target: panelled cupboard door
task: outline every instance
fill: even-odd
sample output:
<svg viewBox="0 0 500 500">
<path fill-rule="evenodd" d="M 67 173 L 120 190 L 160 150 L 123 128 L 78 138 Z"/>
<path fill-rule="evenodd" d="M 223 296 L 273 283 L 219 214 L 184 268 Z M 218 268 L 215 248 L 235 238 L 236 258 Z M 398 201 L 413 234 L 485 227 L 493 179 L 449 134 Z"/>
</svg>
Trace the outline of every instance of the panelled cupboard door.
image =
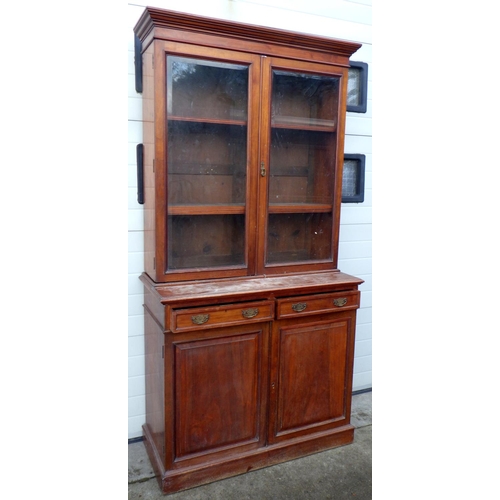
<svg viewBox="0 0 500 500">
<path fill-rule="evenodd" d="M 340 204 L 342 176 L 341 166 L 343 153 L 338 144 L 343 144 L 345 110 L 342 105 L 347 73 L 345 69 L 326 65 L 271 57 L 263 59 L 262 94 L 265 98 L 262 108 L 261 141 L 261 184 L 267 185 L 260 189 L 261 199 L 259 203 L 259 270 L 264 273 L 282 272 L 286 269 L 294 271 L 332 269 L 337 265 L 338 229 L 337 223 Z"/>
<path fill-rule="evenodd" d="M 173 456 L 175 462 L 207 460 L 207 456 L 257 448 L 263 445 L 265 438 L 265 403 L 267 395 L 267 352 L 269 323 L 228 328 L 216 329 L 202 335 L 184 334 L 172 344 L 174 387 L 173 401 L 174 415 L 174 442 Z"/>
<path fill-rule="evenodd" d="M 255 237 L 252 232 L 255 225 L 258 140 L 260 57 L 246 53 L 171 42 L 157 42 L 155 72 L 159 79 L 163 101 L 155 110 L 156 137 L 165 137 L 166 141 L 157 140 L 155 145 L 157 231 L 159 242 L 156 259 L 157 272 L 161 270 L 168 281 L 238 276 L 255 274 Z"/>
<path fill-rule="evenodd" d="M 326 431 L 349 423 L 350 414 L 350 402 L 349 398 L 352 374 L 352 365 L 349 361 L 353 349 L 355 316 L 349 312 L 315 318 L 309 321 L 285 320 L 275 323 L 272 335 L 270 414 L 269 442 L 274 443 L 309 434 Z"/>
</svg>

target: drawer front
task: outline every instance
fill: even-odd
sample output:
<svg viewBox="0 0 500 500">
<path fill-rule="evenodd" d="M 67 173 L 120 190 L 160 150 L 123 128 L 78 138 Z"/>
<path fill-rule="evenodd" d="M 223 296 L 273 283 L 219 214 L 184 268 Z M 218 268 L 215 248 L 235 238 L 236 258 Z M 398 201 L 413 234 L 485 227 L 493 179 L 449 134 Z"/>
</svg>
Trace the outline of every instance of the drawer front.
<svg viewBox="0 0 500 500">
<path fill-rule="evenodd" d="M 353 309 L 357 309 L 359 306 L 360 291 L 349 291 L 347 292 L 340 292 L 307 296 L 297 296 L 292 298 L 282 299 L 278 300 L 277 315 L 277 319 L 324 313 Z"/>
<path fill-rule="evenodd" d="M 254 302 L 206 307 L 183 309 L 171 309 L 170 325 L 172 333 L 179 332 L 227 326 L 272 320 L 274 316 L 274 303 L 271 301 Z"/>
</svg>

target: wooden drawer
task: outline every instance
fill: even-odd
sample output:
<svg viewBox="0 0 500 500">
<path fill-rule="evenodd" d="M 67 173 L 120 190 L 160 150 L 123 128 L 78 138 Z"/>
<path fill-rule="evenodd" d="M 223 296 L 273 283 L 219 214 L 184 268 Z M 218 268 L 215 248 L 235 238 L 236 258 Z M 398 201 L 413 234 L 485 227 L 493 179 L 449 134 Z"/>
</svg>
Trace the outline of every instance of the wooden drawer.
<svg viewBox="0 0 500 500">
<path fill-rule="evenodd" d="M 172 309 L 170 313 L 170 328 L 173 333 L 178 332 L 227 326 L 272 320 L 274 316 L 274 301 L 259 301 L 236 304 L 203 307 L 184 309 Z"/>
<path fill-rule="evenodd" d="M 357 309 L 359 306 L 359 299 L 360 295 L 359 291 L 340 292 L 305 296 L 296 296 L 292 298 L 282 299 L 278 299 L 277 312 L 277 319 L 308 315 L 326 313 L 352 309 Z"/>
</svg>

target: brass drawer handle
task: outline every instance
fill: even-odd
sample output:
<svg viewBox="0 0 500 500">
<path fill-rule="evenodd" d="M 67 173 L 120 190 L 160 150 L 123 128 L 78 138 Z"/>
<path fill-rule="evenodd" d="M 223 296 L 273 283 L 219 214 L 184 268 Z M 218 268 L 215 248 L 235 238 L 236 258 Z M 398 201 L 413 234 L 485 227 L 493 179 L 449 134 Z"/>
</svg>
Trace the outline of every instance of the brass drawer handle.
<svg viewBox="0 0 500 500">
<path fill-rule="evenodd" d="M 258 315 L 259 311 L 259 309 L 257 308 L 250 308 L 248 309 L 242 310 L 242 316 L 246 318 L 252 318 Z"/>
<path fill-rule="evenodd" d="M 340 307 L 344 306 L 347 302 L 347 298 L 338 298 L 333 300 L 334 305 Z"/>
<path fill-rule="evenodd" d="M 304 311 L 306 309 L 307 305 L 306 303 L 295 303 L 297 304 L 293 304 L 292 307 L 293 311 L 298 312 Z"/>
<path fill-rule="evenodd" d="M 203 324 L 207 322 L 209 318 L 209 314 L 200 314 L 191 317 L 193 323 L 199 325 Z"/>
</svg>

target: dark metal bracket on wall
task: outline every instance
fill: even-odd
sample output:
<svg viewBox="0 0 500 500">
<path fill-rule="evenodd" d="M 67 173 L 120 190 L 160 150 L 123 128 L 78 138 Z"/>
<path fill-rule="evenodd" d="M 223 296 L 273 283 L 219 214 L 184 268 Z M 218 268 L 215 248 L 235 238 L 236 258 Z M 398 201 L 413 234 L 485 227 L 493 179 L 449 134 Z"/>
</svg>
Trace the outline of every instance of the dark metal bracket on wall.
<svg viewBox="0 0 500 500">
<path fill-rule="evenodd" d="M 367 97 L 368 75 L 368 64 L 363 62 L 354 61 L 350 61 L 350 77 L 353 77 L 357 83 L 356 87 L 348 92 L 347 107 L 347 112 L 366 113 L 367 109 Z M 351 97 L 355 97 L 354 102 L 349 103 Z M 353 92 L 352 96 L 350 96 L 351 92 Z"/>
<path fill-rule="evenodd" d="M 137 200 L 139 204 L 144 204 L 144 148 L 143 144 L 138 144 L 136 147 L 137 175 Z M 142 66 L 142 42 L 136 34 L 134 40 L 134 54 L 135 76 L 135 88 L 137 93 L 142 93 L 143 89 Z"/>
<path fill-rule="evenodd" d="M 142 93 L 143 89 L 142 66 L 142 42 L 136 34 L 134 40 L 134 53 L 135 75 L 135 88 L 137 93 Z"/>
<path fill-rule="evenodd" d="M 366 156 L 363 154 L 344 154 L 343 178 L 342 195 L 342 203 L 364 203 L 365 179 L 365 166 Z"/>
<path fill-rule="evenodd" d="M 139 204 L 144 204 L 144 148 L 143 144 L 138 144 L 136 148 L 137 170 L 137 184 L 138 188 L 137 193 L 137 200 Z"/>
</svg>

